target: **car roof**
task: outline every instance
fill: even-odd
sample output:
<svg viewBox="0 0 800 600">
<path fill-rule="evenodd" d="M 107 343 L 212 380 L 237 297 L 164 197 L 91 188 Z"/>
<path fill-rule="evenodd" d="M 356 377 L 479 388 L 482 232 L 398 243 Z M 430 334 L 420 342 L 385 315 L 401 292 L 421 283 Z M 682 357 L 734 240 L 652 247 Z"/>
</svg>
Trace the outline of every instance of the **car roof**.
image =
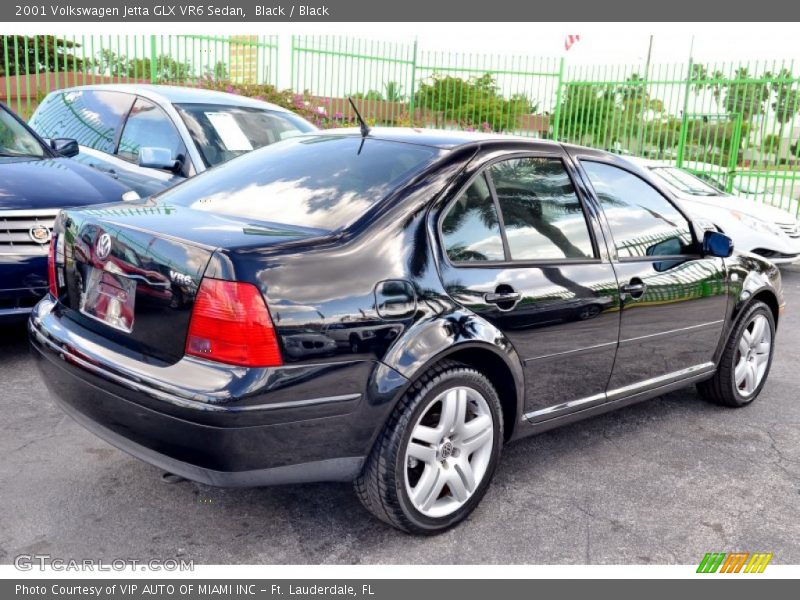
<svg viewBox="0 0 800 600">
<path fill-rule="evenodd" d="M 369 138 L 396 142 L 417 144 L 445 149 L 452 149 L 469 145 L 475 145 L 485 142 L 496 142 L 500 141 L 513 142 L 520 144 L 559 146 L 557 142 L 535 138 L 527 138 L 516 135 L 462 131 L 456 130 L 443 130 L 423 128 L 397 127 L 371 127 L 369 133 Z M 360 128 L 348 127 L 323 130 L 307 134 L 313 135 L 361 136 Z"/>
<path fill-rule="evenodd" d="M 135 94 L 159 103 L 167 102 L 177 104 L 217 104 L 232 106 L 258 108 L 290 113 L 291 111 L 277 105 L 253 98 L 215 90 L 180 86 L 144 84 L 94 84 L 78 86 L 57 90 L 58 92 L 88 90 L 114 91 Z"/>
<path fill-rule="evenodd" d="M 644 168 L 661 167 L 676 167 L 674 161 L 649 159 L 635 156 L 625 156 L 624 159 L 637 165 Z"/>
</svg>

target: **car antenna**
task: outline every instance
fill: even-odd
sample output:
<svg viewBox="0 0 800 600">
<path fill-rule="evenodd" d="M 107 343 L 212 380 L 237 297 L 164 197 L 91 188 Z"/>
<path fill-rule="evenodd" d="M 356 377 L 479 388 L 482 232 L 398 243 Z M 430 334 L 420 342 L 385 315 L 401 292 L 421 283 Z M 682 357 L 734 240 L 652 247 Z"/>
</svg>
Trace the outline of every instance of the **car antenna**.
<svg viewBox="0 0 800 600">
<path fill-rule="evenodd" d="M 370 132 L 370 129 L 358 110 L 352 98 L 348 96 L 348 100 L 359 122 L 359 125 L 362 138 L 362 141 L 357 154 L 360 154 L 363 148 L 364 142 L 366 138 Z"/>
<path fill-rule="evenodd" d="M 370 129 L 358 110 L 352 98 L 353 97 L 348 97 L 351 106 L 359 122 L 360 129 L 362 137 L 367 137 L 370 131 Z"/>
</svg>

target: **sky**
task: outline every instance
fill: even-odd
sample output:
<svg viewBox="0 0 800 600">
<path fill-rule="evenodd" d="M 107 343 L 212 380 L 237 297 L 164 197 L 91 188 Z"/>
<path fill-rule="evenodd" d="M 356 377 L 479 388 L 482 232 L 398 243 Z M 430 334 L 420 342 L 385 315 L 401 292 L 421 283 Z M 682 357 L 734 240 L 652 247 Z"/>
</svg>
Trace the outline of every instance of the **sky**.
<svg viewBox="0 0 800 600">
<path fill-rule="evenodd" d="M 695 58 L 701 62 L 752 60 L 793 59 L 800 70 L 800 39 L 797 23 L 474 23 L 249 23 L 187 23 L 182 24 L 147 24 L 147 32 L 157 34 L 195 34 L 216 35 L 249 34 L 290 36 L 294 34 L 323 34 L 356 36 L 370 39 L 410 43 L 416 38 L 420 46 L 428 50 L 481 53 L 508 53 L 538 56 L 564 56 L 572 64 L 588 64 L 602 62 L 645 62 L 650 36 L 654 36 L 652 62 L 681 62 L 687 60 L 691 49 Z M 141 24 L 111 23 L 42 23 L 14 24 L 26 33 L 108 34 L 142 33 Z M 579 34 L 582 39 L 568 52 L 564 52 L 564 39 L 567 34 Z"/>
<path fill-rule="evenodd" d="M 532 35 L 529 29 L 532 24 L 511 24 L 507 28 L 485 23 L 482 35 L 465 35 L 457 30 L 445 33 L 424 28 L 417 35 L 419 44 L 431 49 L 444 50 L 530 54 L 544 56 L 564 56 L 571 64 L 588 64 L 604 62 L 645 62 L 651 35 L 653 35 L 652 62 L 685 62 L 691 53 L 696 60 L 709 63 L 736 60 L 767 60 L 779 58 L 795 59 L 800 67 L 800 38 L 797 34 L 797 26 L 787 30 L 784 25 L 766 26 L 762 24 L 752 24 L 747 27 L 706 25 L 696 26 L 677 24 L 671 26 L 611 25 L 599 27 L 595 24 L 578 24 L 547 27 L 548 31 Z M 564 51 L 564 39 L 567 34 L 578 34 L 582 39 L 568 51 Z"/>
</svg>

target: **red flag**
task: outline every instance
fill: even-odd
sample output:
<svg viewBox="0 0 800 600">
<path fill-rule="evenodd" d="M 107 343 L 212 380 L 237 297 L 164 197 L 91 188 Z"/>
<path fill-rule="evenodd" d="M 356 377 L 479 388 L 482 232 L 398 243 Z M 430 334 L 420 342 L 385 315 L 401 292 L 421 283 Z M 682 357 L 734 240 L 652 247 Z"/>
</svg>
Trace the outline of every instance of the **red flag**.
<svg viewBox="0 0 800 600">
<path fill-rule="evenodd" d="M 566 51 L 570 50 L 571 47 L 580 40 L 580 35 L 566 35 L 564 46 Z"/>
</svg>

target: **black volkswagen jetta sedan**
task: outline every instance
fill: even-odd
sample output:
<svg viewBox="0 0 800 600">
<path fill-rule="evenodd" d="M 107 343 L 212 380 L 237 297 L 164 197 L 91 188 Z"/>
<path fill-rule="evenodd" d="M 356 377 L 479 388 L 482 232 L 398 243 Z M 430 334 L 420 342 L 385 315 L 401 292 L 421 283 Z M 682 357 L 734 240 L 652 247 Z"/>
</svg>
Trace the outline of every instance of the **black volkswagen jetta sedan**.
<svg viewBox="0 0 800 600">
<path fill-rule="evenodd" d="M 219 486 L 250 486 L 324 480 L 352 480 L 365 507 L 382 520 L 410 532 L 435 534 L 466 518 L 484 495 L 506 442 L 694 384 L 710 400 L 731 407 L 747 406 L 761 393 L 769 371 L 783 298 L 778 268 L 753 255 L 733 255 L 729 238 L 691 223 L 656 180 L 632 164 L 605 152 L 554 143 L 461 133 L 392 129 L 311 134 L 255 151 L 152 198 L 125 205 L 62 211 L 55 227 L 50 295 L 37 305 L 29 323 L 32 344 L 46 382 L 66 412 L 102 438 L 137 457 L 186 478 Z"/>
</svg>

